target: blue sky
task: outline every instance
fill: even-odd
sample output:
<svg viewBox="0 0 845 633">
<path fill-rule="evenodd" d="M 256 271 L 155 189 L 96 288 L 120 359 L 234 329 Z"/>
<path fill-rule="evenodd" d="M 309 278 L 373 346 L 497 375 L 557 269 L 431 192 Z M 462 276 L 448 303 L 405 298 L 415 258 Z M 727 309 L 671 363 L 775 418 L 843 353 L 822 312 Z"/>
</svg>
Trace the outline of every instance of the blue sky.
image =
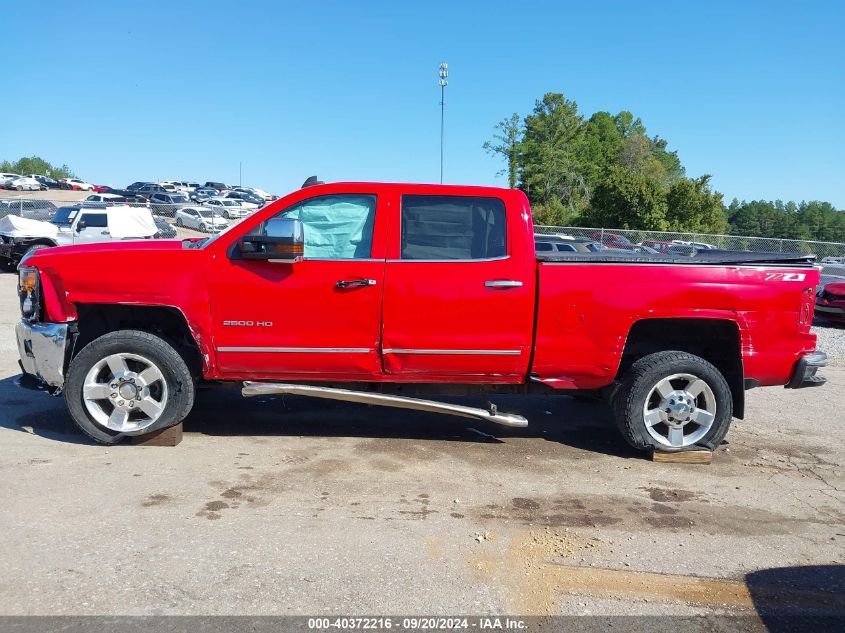
<svg viewBox="0 0 845 633">
<path fill-rule="evenodd" d="M 0 159 L 37 154 L 55 163 L 67 162 L 83 179 L 118 186 L 145 179 L 238 180 L 238 162 L 243 161 L 244 183 L 283 193 L 298 187 L 307 176 L 317 173 L 322 179 L 436 182 L 439 176 L 439 92 L 436 74 L 439 61 L 448 61 L 451 75 L 446 97 L 446 182 L 504 185 L 495 175 L 501 165 L 481 150 L 495 123 L 515 111 L 525 115 L 544 92 L 559 91 L 577 102 L 582 112 L 630 110 L 678 151 L 689 175 L 712 174 L 714 185 L 729 199 L 823 199 L 845 209 L 845 48 L 842 44 L 845 2 L 499 2 L 216 2 L 57 2 L 46 0 L 14 11 L 0 41 L 4 65 Z"/>
</svg>

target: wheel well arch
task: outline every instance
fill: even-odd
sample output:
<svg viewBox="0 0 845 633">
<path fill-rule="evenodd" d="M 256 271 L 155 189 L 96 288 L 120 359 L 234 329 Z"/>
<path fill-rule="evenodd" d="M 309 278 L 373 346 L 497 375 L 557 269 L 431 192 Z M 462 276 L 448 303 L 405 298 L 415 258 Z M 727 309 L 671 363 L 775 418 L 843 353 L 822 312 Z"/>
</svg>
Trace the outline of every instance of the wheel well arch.
<svg viewBox="0 0 845 633">
<path fill-rule="evenodd" d="M 674 350 L 687 352 L 703 358 L 714 365 L 723 374 L 731 389 L 733 401 L 734 417 L 744 418 L 744 394 L 745 390 L 740 328 L 736 322 L 730 319 L 708 318 L 651 318 L 636 321 L 629 330 L 616 376 L 617 380 L 640 358 L 656 352 Z"/>
<path fill-rule="evenodd" d="M 202 354 L 184 315 L 179 309 L 169 306 L 110 304 L 77 304 L 77 334 L 72 354 L 74 356 L 93 340 L 104 334 L 118 330 L 128 329 L 141 330 L 155 334 L 169 341 L 186 362 L 193 375 L 198 376 L 202 373 Z"/>
</svg>

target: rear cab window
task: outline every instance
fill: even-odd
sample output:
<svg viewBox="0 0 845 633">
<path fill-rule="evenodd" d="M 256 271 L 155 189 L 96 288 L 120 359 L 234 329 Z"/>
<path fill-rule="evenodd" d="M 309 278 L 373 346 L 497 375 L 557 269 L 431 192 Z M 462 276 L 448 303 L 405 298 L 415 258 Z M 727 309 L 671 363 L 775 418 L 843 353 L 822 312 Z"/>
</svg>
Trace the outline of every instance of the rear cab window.
<svg viewBox="0 0 845 633">
<path fill-rule="evenodd" d="M 499 198 L 472 196 L 428 195 L 403 195 L 401 199 L 401 222 L 400 259 L 407 260 L 446 261 L 499 259 L 507 256 L 507 232 L 505 203 Z"/>
</svg>

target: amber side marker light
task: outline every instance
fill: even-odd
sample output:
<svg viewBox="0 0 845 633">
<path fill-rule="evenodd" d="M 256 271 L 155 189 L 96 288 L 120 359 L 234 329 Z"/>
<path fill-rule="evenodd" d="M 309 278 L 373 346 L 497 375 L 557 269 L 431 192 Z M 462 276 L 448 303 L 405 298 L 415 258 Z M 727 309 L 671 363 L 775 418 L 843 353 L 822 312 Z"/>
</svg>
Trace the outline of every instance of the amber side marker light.
<svg viewBox="0 0 845 633">
<path fill-rule="evenodd" d="M 22 292 L 31 293 L 35 291 L 38 281 L 38 274 L 37 269 L 29 267 L 27 268 L 21 268 L 19 272 L 19 283 Z"/>
</svg>

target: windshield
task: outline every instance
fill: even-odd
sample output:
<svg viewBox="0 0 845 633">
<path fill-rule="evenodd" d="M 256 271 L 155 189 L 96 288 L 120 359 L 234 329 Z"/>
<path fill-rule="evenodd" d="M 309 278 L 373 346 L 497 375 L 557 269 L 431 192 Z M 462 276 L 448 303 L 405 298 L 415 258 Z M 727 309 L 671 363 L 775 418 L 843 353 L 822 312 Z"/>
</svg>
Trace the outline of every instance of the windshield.
<svg viewBox="0 0 845 633">
<path fill-rule="evenodd" d="M 187 202 L 188 201 L 187 197 L 186 197 L 182 195 L 178 195 L 176 196 L 172 196 L 172 201 L 175 203 Z"/>
<path fill-rule="evenodd" d="M 74 207 L 59 207 L 50 221 L 54 224 L 60 226 L 69 226 L 72 222 L 78 212 L 78 209 Z"/>
<path fill-rule="evenodd" d="M 239 203 L 233 200 L 222 200 L 221 203 L 225 206 L 240 206 Z"/>
</svg>

